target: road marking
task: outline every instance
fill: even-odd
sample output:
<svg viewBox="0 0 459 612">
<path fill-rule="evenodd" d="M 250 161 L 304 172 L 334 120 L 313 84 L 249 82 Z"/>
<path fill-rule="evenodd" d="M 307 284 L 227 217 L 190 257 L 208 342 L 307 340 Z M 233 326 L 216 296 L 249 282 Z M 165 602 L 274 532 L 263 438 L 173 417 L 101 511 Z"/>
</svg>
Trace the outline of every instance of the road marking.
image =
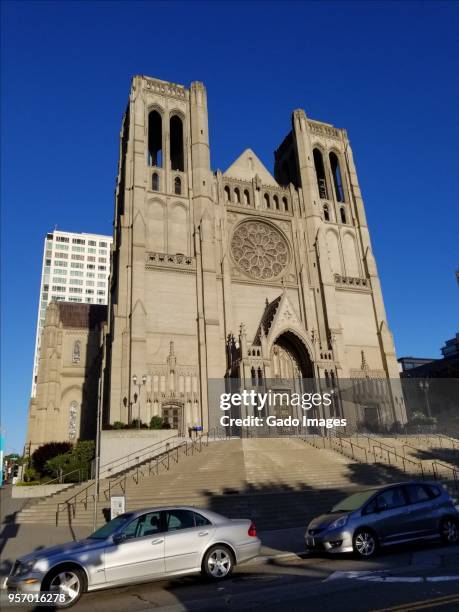
<svg viewBox="0 0 459 612">
<path fill-rule="evenodd" d="M 417 601 L 405 604 L 397 605 L 392 607 L 381 609 L 375 609 L 371 612 L 405 612 L 430 608 L 434 606 L 437 607 L 459 602 L 459 595 L 456 594 L 446 596 Z"/>
<path fill-rule="evenodd" d="M 455 576 L 429 576 L 425 577 L 419 576 L 400 576 L 382 575 L 391 570 L 374 570 L 372 571 L 336 571 L 329 575 L 323 582 L 334 580 L 344 580 L 348 579 L 365 581 L 369 582 L 390 583 L 399 583 L 444 582 L 459 581 L 459 575 Z"/>
</svg>

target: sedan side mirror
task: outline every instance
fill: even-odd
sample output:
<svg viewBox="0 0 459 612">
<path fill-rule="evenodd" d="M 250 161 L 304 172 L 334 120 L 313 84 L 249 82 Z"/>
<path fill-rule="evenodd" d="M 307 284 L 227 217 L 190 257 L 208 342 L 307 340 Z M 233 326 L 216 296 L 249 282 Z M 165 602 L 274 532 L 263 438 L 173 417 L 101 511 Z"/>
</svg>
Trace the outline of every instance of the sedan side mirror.
<svg viewBox="0 0 459 612">
<path fill-rule="evenodd" d="M 119 533 L 113 535 L 113 543 L 118 545 L 119 544 L 126 540 L 126 538 L 125 534 Z"/>
</svg>

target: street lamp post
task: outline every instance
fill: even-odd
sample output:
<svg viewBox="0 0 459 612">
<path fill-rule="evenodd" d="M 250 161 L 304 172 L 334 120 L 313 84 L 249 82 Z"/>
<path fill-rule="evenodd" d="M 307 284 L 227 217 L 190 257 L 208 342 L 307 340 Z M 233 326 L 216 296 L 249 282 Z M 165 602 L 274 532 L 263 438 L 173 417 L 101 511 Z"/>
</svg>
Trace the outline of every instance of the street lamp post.
<svg viewBox="0 0 459 612">
<path fill-rule="evenodd" d="M 421 380 L 419 383 L 420 388 L 424 391 L 426 405 L 427 415 L 429 417 L 431 417 L 431 411 L 428 393 L 429 389 L 429 383 L 427 380 L 423 381 Z"/>
<path fill-rule="evenodd" d="M 146 375 L 142 375 L 141 382 L 137 382 L 138 380 L 136 375 L 134 374 L 132 378 L 133 386 L 137 388 L 138 390 L 138 394 L 134 392 L 134 403 L 138 401 L 138 413 L 137 428 L 140 429 L 140 397 L 141 389 L 146 383 L 147 379 Z"/>
</svg>

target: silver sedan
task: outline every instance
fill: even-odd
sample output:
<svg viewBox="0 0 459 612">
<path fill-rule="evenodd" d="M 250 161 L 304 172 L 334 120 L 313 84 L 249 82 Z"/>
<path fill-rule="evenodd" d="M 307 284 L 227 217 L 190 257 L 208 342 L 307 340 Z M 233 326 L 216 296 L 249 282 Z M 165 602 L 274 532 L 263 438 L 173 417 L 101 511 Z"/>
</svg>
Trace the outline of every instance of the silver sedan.
<svg viewBox="0 0 459 612">
<path fill-rule="evenodd" d="M 92 534 L 86 539 L 40 550 L 17 559 L 6 582 L 7 590 L 23 593 L 40 593 L 55 594 L 55 607 L 65 608 L 75 604 L 84 592 L 111 587 L 200 572 L 209 579 L 220 580 L 229 576 L 235 565 L 257 556 L 260 551 L 261 543 L 256 534 L 255 525 L 248 519 L 229 519 L 211 511 L 187 506 L 144 509 L 125 513 L 115 518 Z"/>
</svg>

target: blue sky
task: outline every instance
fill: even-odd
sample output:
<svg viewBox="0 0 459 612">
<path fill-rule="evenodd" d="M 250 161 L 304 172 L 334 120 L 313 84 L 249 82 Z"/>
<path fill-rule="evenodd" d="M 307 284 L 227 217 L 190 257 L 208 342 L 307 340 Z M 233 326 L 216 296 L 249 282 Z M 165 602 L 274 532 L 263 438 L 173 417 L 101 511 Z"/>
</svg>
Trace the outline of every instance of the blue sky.
<svg viewBox="0 0 459 612">
<path fill-rule="evenodd" d="M 2 183 L 1 397 L 7 450 L 23 448 L 32 369 L 43 238 L 56 225 L 63 230 L 111 233 L 119 131 L 132 74 L 144 74 L 188 85 L 193 80 L 205 81 L 208 92 L 212 167 L 224 169 L 248 146 L 272 169 L 274 151 L 289 129 L 291 111 L 301 106 L 309 116 L 347 128 L 353 148 L 390 322 L 399 355 L 440 356 L 439 347 L 459 329 L 458 289 L 453 272 L 459 265 L 458 144 L 459 138 L 457 60 L 459 56 L 459 4 L 454 2 L 305 2 L 158 3 L 150 2 L 2 2 Z"/>
</svg>

